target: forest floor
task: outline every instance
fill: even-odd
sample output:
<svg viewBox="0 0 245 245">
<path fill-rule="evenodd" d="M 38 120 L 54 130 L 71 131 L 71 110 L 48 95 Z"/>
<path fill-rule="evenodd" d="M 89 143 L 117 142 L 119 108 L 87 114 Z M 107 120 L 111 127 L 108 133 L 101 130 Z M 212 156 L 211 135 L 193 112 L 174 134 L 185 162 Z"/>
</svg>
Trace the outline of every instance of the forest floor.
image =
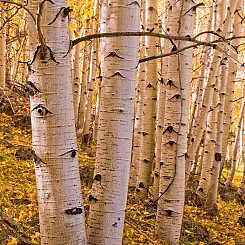
<svg viewBox="0 0 245 245">
<path fill-rule="evenodd" d="M 38 244 L 40 240 L 37 197 L 35 183 L 35 176 L 33 163 L 31 153 L 31 134 L 30 119 L 27 108 L 16 113 L 4 113 L 0 102 L 0 245 L 11 244 Z M 205 210 L 195 205 L 185 205 L 184 212 L 184 219 L 180 244 L 214 244 L 237 245 L 245 244 L 245 228 L 237 222 L 243 207 L 238 200 L 237 202 L 235 193 L 241 179 L 242 170 L 238 168 L 230 194 L 222 199 L 219 195 L 218 202 L 218 214 L 211 216 Z M 143 202 L 136 202 L 134 191 L 130 191 L 127 205 L 123 244 L 166 244 L 163 242 L 154 240 L 154 226 L 156 210 L 155 206 L 148 199 Z M 95 159 L 93 150 L 83 147 L 79 143 L 79 159 L 85 209 L 88 210 L 89 203 L 88 199 L 92 182 L 93 172 L 93 166 Z M 12 111 L 9 107 L 7 111 Z"/>
</svg>

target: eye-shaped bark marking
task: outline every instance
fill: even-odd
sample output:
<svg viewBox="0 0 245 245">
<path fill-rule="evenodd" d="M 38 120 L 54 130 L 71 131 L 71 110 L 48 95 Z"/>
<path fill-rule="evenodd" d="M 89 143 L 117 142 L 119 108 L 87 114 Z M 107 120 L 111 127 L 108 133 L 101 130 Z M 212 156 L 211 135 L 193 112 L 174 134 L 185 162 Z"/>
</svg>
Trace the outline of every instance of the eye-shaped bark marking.
<svg viewBox="0 0 245 245">
<path fill-rule="evenodd" d="M 155 171 L 154 173 L 155 177 L 159 177 L 160 176 L 158 172 Z"/>
<path fill-rule="evenodd" d="M 38 55 L 39 55 L 40 60 L 43 62 L 47 62 L 47 55 L 49 52 L 49 59 L 53 60 L 55 63 L 59 64 L 58 60 L 57 62 L 51 49 L 51 48 L 46 45 L 43 47 L 40 45 L 38 45 L 34 54 L 32 61 L 27 64 L 30 66 L 31 66 L 35 60 Z"/>
<path fill-rule="evenodd" d="M 116 222 L 112 224 L 112 227 L 117 227 L 117 222 Z"/>
<path fill-rule="evenodd" d="M 173 212 L 173 210 L 165 210 L 167 216 L 171 216 Z"/>
<path fill-rule="evenodd" d="M 41 91 L 39 90 L 38 90 L 34 84 L 35 83 L 30 82 L 32 81 L 27 81 L 26 85 L 25 86 L 25 91 L 31 96 L 33 96 L 39 92 Z"/>
<path fill-rule="evenodd" d="M 82 214 L 83 213 L 82 208 L 78 208 L 77 207 L 69 209 L 68 209 L 64 211 L 65 213 L 69 215 L 73 215 Z"/>
<path fill-rule="evenodd" d="M 43 160 L 42 162 L 42 159 L 39 157 L 37 155 L 33 149 L 31 152 L 34 162 L 36 165 L 40 165 L 41 163 L 46 164 Z"/>
<path fill-rule="evenodd" d="M 150 83 L 146 86 L 149 88 L 153 87 L 151 83 Z"/>
<path fill-rule="evenodd" d="M 173 132 L 178 133 L 174 128 L 172 125 L 169 125 L 163 132 L 164 135 L 166 132 L 172 133 Z"/>
<path fill-rule="evenodd" d="M 91 194 L 89 196 L 89 200 L 90 202 L 94 201 L 95 202 L 99 200 Z"/>
<path fill-rule="evenodd" d="M 70 155 L 73 159 L 76 155 L 78 151 L 79 150 L 73 149 L 60 155 L 61 156 L 63 156 L 67 154 L 71 154 Z"/>
<path fill-rule="evenodd" d="M 95 181 L 101 181 L 102 176 L 100 174 L 96 174 L 94 178 Z"/>
<path fill-rule="evenodd" d="M 130 3 L 125 6 L 136 5 L 139 7 L 140 7 L 140 6 L 139 2 L 135 1 L 134 1 Z"/>
<path fill-rule="evenodd" d="M 173 87 L 177 88 L 177 86 L 175 86 L 173 81 L 169 79 L 170 80 L 168 80 L 166 85 L 170 86 L 170 89 L 173 85 Z"/>
<path fill-rule="evenodd" d="M 176 145 L 176 142 L 172 140 L 170 140 L 165 144 L 168 144 L 172 147 L 175 143 Z"/>
<path fill-rule="evenodd" d="M 121 59 L 125 59 L 124 58 L 120 56 L 114 51 L 110 52 L 105 58 L 105 59 L 109 57 L 116 57 Z"/>
<path fill-rule="evenodd" d="M 37 110 L 37 112 L 40 116 L 44 117 L 45 116 L 49 113 L 52 114 L 51 112 L 46 109 L 43 105 L 39 104 L 37 106 L 32 109 L 32 111 Z"/>
<path fill-rule="evenodd" d="M 222 157 L 221 153 L 215 153 L 215 160 L 217 161 L 221 161 Z"/>
<path fill-rule="evenodd" d="M 144 186 L 143 182 L 140 182 L 139 184 L 139 188 L 144 188 Z"/>
<path fill-rule="evenodd" d="M 123 78 L 127 78 L 125 77 L 118 71 L 115 73 L 111 76 L 110 75 L 111 78 L 117 76 L 119 76 Z"/>
<path fill-rule="evenodd" d="M 167 100 L 171 100 L 174 99 L 179 100 L 181 96 L 180 94 L 175 94 L 174 96 Z"/>
<path fill-rule="evenodd" d="M 146 132 L 142 132 L 143 136 L 145 136 L 149 134 Z"/>
</svg>

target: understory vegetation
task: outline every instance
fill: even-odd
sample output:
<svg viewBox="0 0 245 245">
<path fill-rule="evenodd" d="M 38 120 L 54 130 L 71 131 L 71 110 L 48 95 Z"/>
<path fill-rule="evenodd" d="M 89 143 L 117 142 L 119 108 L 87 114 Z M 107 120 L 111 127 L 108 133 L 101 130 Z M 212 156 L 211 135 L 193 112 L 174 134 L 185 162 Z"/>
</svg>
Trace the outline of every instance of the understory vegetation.
<svg viewBox="0 0 245 245">
<path fill-rule="evenodd" d="M 40 243 L 37 196 L 36 192 L 34 167 L 31 152 L 31 133 L 28 99 L 22 98 L 16 100 L 18 105 L 14 113 L 10 106 L 5 106 L 10 103 L 2 98 L 0 113 L 0 244 L 36 244 Z M 241 201 L 236 193 L 238 187 L 241 179 L 243 167 L 238 166 L 232 188 L 227 189 L 221 186 L 217 204 L 218 212 L 211 214 L 201 208 L 195 200 L 195 195 L 189 190 L 186 191 L 186 204 L 184 210 L 184 218 L 182 227 L 181 244 L 243 244 L 245 241 L 245 228 L 239 224 L 238 219 L 243 207 Z M 165 244 L 165 242 L 154 240 L 154 226 L 156 210 L 156 204 L 150 198 L 143 201 L 137 201 L 134 190 L 129 190 L 126 218 L 124 233 L 123 244 Z M 95 146 L 91 147 L 83 147 L 79 142 L 79 154 L 80 170 L 86 214 L 88 214 L 90 189 L 92 184 L 93 172 L 93 166 L 95 159 Z M 228 175 L 228 171 L 224 171 L 222 178 L 224 181 Z"/>
</svg>

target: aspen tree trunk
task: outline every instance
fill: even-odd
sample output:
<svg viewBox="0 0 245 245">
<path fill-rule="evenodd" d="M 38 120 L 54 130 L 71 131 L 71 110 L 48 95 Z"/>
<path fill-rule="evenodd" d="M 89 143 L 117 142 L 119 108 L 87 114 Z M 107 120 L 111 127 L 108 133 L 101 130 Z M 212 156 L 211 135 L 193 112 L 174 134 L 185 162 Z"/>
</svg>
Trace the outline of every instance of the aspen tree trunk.
<svg viewBox="0 0 245 245">
<path fill-rule="evenodd" d="M 228 68 L 228 80 L 226 88 L 226 95 L 224 107 L 225 108 L 224 113 L 223 125 L 222 144 L 222 152 L 221 167 L 223 166 L 225 159 L 227 151 L 228 144 L 229 132 L 231 131 L 232 119 L 234 104 L 234 92 L 235 82 L 237 71 L 238 65 L 237 61 L 238 57 L 238 52 L 234 52 L 231 48 L 230 57 L 231 57 L 229 61 Z M 236 36 L 240 34 L 242 30 L 242 22 L 240 18 L 244 4 L 244 0 L 239 0 L 235 13 L 235 17 L 233 27 L 233 35 Z M 241 40 L 239 39 L 235 39 L 230 43 L 234 47 L 238 47 L 238 51 L 239 51 L 239 47 Z"/>
<path fill-rule="evenodd" d="M 187 136 L 189 112 L 190 85 L 191 79 L 192 55 L 192 50 L 187 50 L 177 55 L 173 55 L 168 58 L 168 72 L 169 78 L 166 87 L 166 99 L 164 123 L 162 147 L 162 162 L 160 172 L 160 191 L 157 210 L 155 233 L 157 237 L 167 240 L 171 244 L 179 244 L 179 240 L 183 214 L 185 181 L 185 159 L 187 148 Z M 167 13 L 168 19 L 166 25 L 168 26 L 167 33 L 175 35 L 188 35 L 193 36 L 194 26 L 194 15 L 193 6 L 195 6 L 194 1 L 168 1 L 168 8 Z M 189 42 L 180 42 L 180 45 L 175 41 L 173 48 L 181 48 L 186 46 Z"/>
<path fill-rule="evenodd" d="M 231 186 L 235 173 L 236 167 L 237 158 L 237 154 L 239 146 L 239 140 L 241 131 L 242 121 L 243 117 L 244 119 L 245 103 L 245 98 L 243 101 L 241 110 L 240 115 L 236 132 L 236 135 L 234 147 L 232 156 L 231 169 L 229 176 L 225 182 L 224 184 L 228 187 Z"/>
<path fill-rule="evenodd" d="M 88 87 L 88 92 L 86 108 L 84 125 L 82 135 L 82 143 L 85 145 L 90 145 L 90 144 L 92 140 L 92 134 L 93 114 L 93 105 L 94 93 L 94 89 L 95 85 L 97 68 L 99 64 L 98 59 L 98 51 L 97 53 L 98 47 L 98 40 L 95 40 L 94 43 L 92 50 L 91 56 L 90 69 Z"/>
<path fill-rule="evenodd" d="M 76 125 L 78 121 L 78 110 L 80 95 L 81 84 L 80 79 L 80 62 L 81 44 L 79 43 L 75 46 L 74 58 L 74 62 L 73 77 L 73 81 L 72 86 L 73 98 L 74 110 Z"/>
<path fill-rule="evenodd" d="M 218 101 L 218 93 L 219 91 L 216 87 L 213 94 L 213 99 L 209 114 L 208 115 L 207 125 L 205 138 L 203 156 L 203 160 L 200 178 L 198 187 L 197 188 L 197 193 L 200 200 L 203 205 L 205 204 L 210 185 L 212 174 L 213 162 L 213 158 L 215 150 L 216 144 L 215 138 L 217 131 L 217 117 L 218 107 L 217 109 Z M 220 74 L 219 74 L 216 79 L 217 87 L 219 86 Z"/>
<path fill-rule="evenodd" d="M 134 93 L 138 60 L 137 56 L 138 44 L 138 37 L 114 37 L 102 39 L 101 44 L 102 65 L 101 63 L 102 74 L 101 97 L 99 111 L 99 122 L 97 144 L 96 159 L 93 183 L 91 193 L 89 200 L 91 201 L 88 223 L 88 232 L 89 244 L 117 245 L 122 244 L 122 238 L 128 187 L 129 172 L 131 156 L 134 113 Z M 140 6 L 137 1 L 105 0 L 101 4 L 101 32 L 134 31 L 139 31 L 139 24 Z"/>
<path fill-rule="evenodd" d="M 231 60 L 224 54 L 221 64 L 221 77 L 219 91 L 218 115 L 217 122 L 217 126 L 216 147 L 213 162 L 213 166 L 211 172 L 211 176 L 210 187 L 208 191 L 206 205 L 209 209 L 214 211 L 217 209 L 216 204 L 218 192 L 219 181 L 222 156 L 222 147 L 223 125 L 224 115 L 225 107 L 224 109 L 225 102 L 226 88 L 228 76 L 228 62 Z M 227 37 L 232 33 L 232 25 L 236 25 L 240 21 L 238 14 L 234 20 L 235 11 L 240 0 L 235 1 L 231 1 L 228 9 L 227 10 L 227 14 L 224 25 L 223 35 Z M 230 46 L 225 43 L 221 45 L 222 50 L 229 53 L 231 53 Z"/>
<path fill-rule="evenodd" d="M 98 53 L 99 43 L 98 39 L 93 41 L 93 45 L 91 51 L 90 66 L 88 84 L 88 92 L 86 108 L 84 125 L 82 135 L 82 142 L 84 145 L 88 145 L 91 143 L 92 139 L 92 134 L 93 126 L 92 128 L 93 120 L 93 101 L 95 92 L 94 90 L 95 86 L 97 69 L 99 66 L 99 58 Z M 92 30 L 93 34 L 98 32 L 97 16 L 98 8 L 98 1 L 95 1 L 92 20 Z"/>
<path fill-rule="evenodd" d="M 142 142 L 140 146 L 140 151 L 139 171 L 137 183 L 137 197 L 141 199 L 147 198 L 150 184 L 150 179 L 152 171 L 154 158 L 155 144 L 155 135 L 156 113 L 157 86 L 158 74 L 158 69 L 157 60 L 152 60 L 147 62 L 146 69 L 146 77 L 144 93 L 143 115 L 141 128 L 142 132 Z M 146 0 L 145 19 L 146 20 L 145 25 L 146 31 L 151 31 L 158 32 L 158 0 Z M 146 56 L 154 56 L 158 54 L 158 39 L 151 37 L 146 37 Z"/>
<path fill-rule="evenodd" d="M 243 174 L 238 190 L 238 192 L 241 196 L 244 201 L 245 197 L 245 119 L 243 115 L 242 128 L 242 135 L 241 139 L 242 145 L 242 152 L 241 156 L 243 167 Z M 243 83 L 243 98 L 245 95 L 245 86 Z M 239 0 L 239 2 L 243 1 L 244 0 Z"/>
<path fill-rule="evenodd" d="M 153 194 L 153 200 L 157 200 L 159 196 L 160 171 L 161 159 L 162 138 L 163 134 L 164 122 L 165 109 L 166 93 L 166 86 L 168 78 L 168 57 L 166 57 L 162 59 L 161 64 L 161 76 L 157 84 L 157 103 L 156 124 L 155 145 L 155 162 L 154 173 Z M 171 51 L 171 48 L 169 44 L 169 40 L 163 39 L 161 41 L 161 52 L 163 53 L 167 53 Z M 167 17 L 164 12 L 162 20 L 163 31 L 167 30 L 167 26 L 165 26 L 165 20 Z M 166 9 L 165 3 L 163 9 Z"/>
<path fill-rule="evenodd" d="M 211 103 L 215 86 L 216 77 L 218 72 L 219 67 L 222 56 L 221 56 L 220 52 L 215 49 L 213 53 L 213 58 L 206 86 L 203 97 L 202 105 L 198 114 L 199 115 L 195 117 L 199 119 L 194 127 L 189 143 L 188 148 L 188 157 L 186 163 L 186 181 L 188 181 L 190 173 L 191 168 L 194 163 L 195 155 L 202 139 L 203 133 L 205 132 L 206 126 L 207 115 L 210 108 Z M 216 23 L 216 29 L 219 30 L 223 30 L 224 13 L 221 12 L 223 1 L 219 0 L 215 3 L 217 8 L 215 12 L 217 14 Z"/>
<path fill-rule="evenodd" d="M 36 181 L 38 197 L 40 227 L 41 239 L 41 244 L 55 245 L 68 244 L 72 245 L 87 244 L 86 239 L 85 222 L 80 179 L 78 161 L 73 103 L 72 100 L 72 91 L 70 61 L 70 57 L 67 53 L 69 49 L 68 21 L 66 1 L 60 0 L 53 3 L 46 1 L 41 2 L 33 0 L 29 2 L 29 8 L 32 13 L 37 13 L 37 22 L 38 36 L 35 30 L 33 20 L 29 18 L 29 28 L 30 66 L 31 70 L 29 80 L 26 85 L 30 95 L 32 130 L 32 142 L 33 148 L 32 153 L 35 165 Z"/>
<path fill-rule="evenodd" d="M 5 57 L 6 47 L 5 30 L 3 27 L 0 31 L 0 88 L 3 89 L 5 88 Z"/>
<path fill-rule="evenodd" d="M 129 187 L 134 188 L 136 188 L 137 184 L 140 161 L 141 149 L 143 133 L 142 135 L 143 110 L 144 98 L 145 91 L 145 87 L 144 87 L 146 79 L 146 62 L 139 64 L 135 95 L 136 96 L 135 103 L 135 113 L 134 124 L 133 143 L 131 160 L 130 173 L 129 183 Z M 146 4 L 145 0 L 141 0 L 141 32 L 145 31 L 145 8 Z M 146 54 L 146 45 L 145 41 L 146 39 L 143 35 L 140 39 L 140 43 L 139 44 L 140 46 L 139 50 L 140 50 L 139 54 L 140 58 L 145 58 Z"/>
<path fill-rule="evenodd" d="M 78 113 L 78 122 L 77 127 L 79 135 L 80 133 L 81 135 L 83 130 L 85 118 L 85 111 L 87 100 L 88 86 L 88 82 L 90 65 L 91 46 L 88 45 L 88 42 L 85 42 L 84 47 L 84 53 L 82 70 L 81 89 L 80 93 L 80 97 Z M 89 20 L 87 20 L 86 25 L 85 31 L 85 35 L 89 35 L 90 34 L 89 29 Z"/>
<path fill-rule="evenodd" d="M 162 139 L 164 124 L 165 107 L 166 93 L 166 87 L 165 89 L 166 80 L 163 74 L 167 74 L 164 65 L 162 65 L 162 73 L 163 71 L 162 78 L 158 83 L 157 87 L 158 87 L 157 111 L 157 118 L 156 122 L 157 124 L 156 131 L 156 135 L 155 156 L 155 164 L 154 173 L 153 194 L 153 200 L 157 200 L 159 196 L 159 191 L 160 175 L 161 155 L 161 151 Z"/>
</svg>

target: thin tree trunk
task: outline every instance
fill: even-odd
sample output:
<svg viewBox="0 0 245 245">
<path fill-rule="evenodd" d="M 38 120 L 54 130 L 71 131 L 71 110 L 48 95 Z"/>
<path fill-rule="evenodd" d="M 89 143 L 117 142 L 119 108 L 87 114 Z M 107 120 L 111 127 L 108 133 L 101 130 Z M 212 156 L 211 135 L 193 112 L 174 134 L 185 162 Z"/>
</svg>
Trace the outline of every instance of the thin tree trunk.
<svg viewBox="0 0 245 245">
<path fill-rule="evenodd" d="M 0 88 L 3 89 L 5 88 L 5 60 L 6 44 L 5 34 L 5 30 L 4 28 L 0 30 Z"/>
<path fill-rule="evenodd" d="M 235 173 L 236 167 L 237 158 L 237 154 L 239 146 L 239 141 L 241 130 L 241 125 L 245 109 L 245 100 L 243 100 L 243 102 L 241 110 L 240 115 L 236 132 L 236 136 L 235 143 L 232 156 L 231 166 L 231 170 L 229 176 L 225 182 L 224 184 L 228 187 L 231 186 Z"/>
<path fill-rule="evenodd" d="M 137 198 L 143 199 L 148 197 L 148 193 L 151 182 L 151 175 L 153 168 L 154 155 L 155 145 L 155 135 L 156 113 L 157 86 L 158 74 L 158 69 L 157 60 L 152 60 L 147 63 L 146 70 L 146 80 L 144 92 L 143 116 L 141 128 L 142 132 L 142 142 L 140 146 L 140 153 L 139 170 L 137 184 Z M 145 26 L 147 32 L 153 30 L 158 32 L 158 0 L 146 0 L 145 21 L 146 19 Z M 146 37 L 146 56 L 153 56 L 158 54 L 159 40 L 153 37 Z"/>
<path fill-rule="evenodd" d="M 222 156 L 222 145 L 223 125 L 224 115 L 225 107 L 224 109 L 225 101 L 225 95 L 228 76 L 228 63 L 230 60 L 228 57 L 224 56 L 221 65 L 221 77 L 219 91 L 218 115 L 217 122 L 217 130 L 216 143 L 216 147 L 213 160 L 213 166 L 211 172 L 211 177 L 210 186 L 213 188 L 209 188 L 207 198 L 206 204 L 210 211 L 214 211 L 217 209 L 216 205 L 218 190 L 219 181 Z M 234 1 L 231 1 L 228 9 L 227 14 L 224 25 L 223 36 L 230 36 L 232 29 L 232 25 L 239 25 L 240 18 L 238 14 L 235 16 L 237 5 L 240 9 L 240 5 L 238 0 Z M 225 51 L 230 53 L 230 46 L 224 43 L 221 47 Z"/>
</svg>

